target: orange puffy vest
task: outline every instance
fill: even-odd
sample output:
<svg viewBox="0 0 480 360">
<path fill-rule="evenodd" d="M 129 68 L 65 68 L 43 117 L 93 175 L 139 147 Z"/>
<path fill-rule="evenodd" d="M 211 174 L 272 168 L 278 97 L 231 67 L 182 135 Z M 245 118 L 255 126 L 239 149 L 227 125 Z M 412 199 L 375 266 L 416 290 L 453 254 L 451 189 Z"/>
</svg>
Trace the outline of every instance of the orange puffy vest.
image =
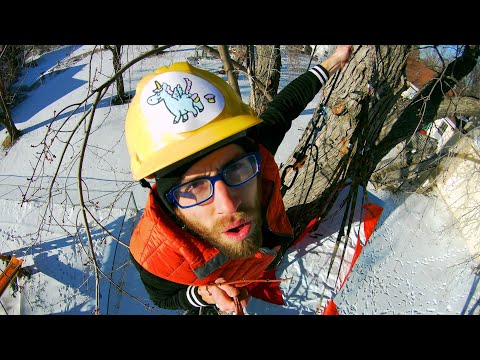
<svg viewBox="0 0 480 360">
<path fill-rule="evenodd" d="M 246 279 L 258 279 L 271 262 L 275 259 L 279 246 L 273 249 L 262 248 L 251 258 L 231 260 L 221 253 L 214 247 L 192 234 L 183 230 L 167 215 L 163 211 L 154 199 L 153 193 L 156 189 L 155 183 L 148 198 L 144 213 L 135 229 L 130 241 L 130 252 L 137 262 L 147 271 L 161 278 L 178 283 L 197 286 L 209 284 L 222 276 L 227 281 L 232 281 Z M 293 236 L 293 231 L 286 214 L 280 191 L 281 182 L 278 167 L 272 154 L 260 144 L 259 151 L 262 157 L 262 162 L 260 176 L 262 188 L 262 207 L 267 208 L 266 217 L 268 228 L 274 233 Z"/>
</svg>

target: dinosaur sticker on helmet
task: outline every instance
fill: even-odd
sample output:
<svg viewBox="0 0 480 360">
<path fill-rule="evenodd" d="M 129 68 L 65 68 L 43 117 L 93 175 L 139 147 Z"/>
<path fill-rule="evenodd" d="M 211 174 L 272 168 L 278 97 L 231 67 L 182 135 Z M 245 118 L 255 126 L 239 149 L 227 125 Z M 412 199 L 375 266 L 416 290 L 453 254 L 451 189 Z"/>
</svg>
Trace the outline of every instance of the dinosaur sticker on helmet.
<svg viewBox="0 0 480 360">
<path fill-rule="evenodd" d="M 205 125 L 216 118 L 222 111 L 224 107 L 224 99 L 219 90 L 210 83 L 199 77 L 191 74 L 180 72 L 169 72 L 160 74 L 153 78 L 144 88 L 141 97 L 141 105 L 144 113 L 153 123 L 164 131 L 172 133 L 180 133 L 195 130 Z"/>
</svg>

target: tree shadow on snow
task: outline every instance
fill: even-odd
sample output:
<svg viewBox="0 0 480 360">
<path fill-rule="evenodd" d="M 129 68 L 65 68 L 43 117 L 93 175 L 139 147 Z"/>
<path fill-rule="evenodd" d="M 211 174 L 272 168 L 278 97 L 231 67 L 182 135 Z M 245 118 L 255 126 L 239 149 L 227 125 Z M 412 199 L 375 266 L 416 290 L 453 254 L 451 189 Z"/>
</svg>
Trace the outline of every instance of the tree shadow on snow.
<svg viewBox="0 0 480 360">
<path fill-rule="evenodd" d="M 42 273 L 42 282 L 48 282 L 50 278 L 62 284 L 61 289 L 74 289 L 75 297 L 83 295 L 88 298 L 87 302 L 94 304 L 95 294 L 95 278 L 92 264 L 80 246 L 78 238 L 69 236 L 36 244 L 32 247 L 19 248 L 4 255 L 25 254 L 33 252 L 33 265 L 25 267 L 31 276 Z M 121 283 L 126 271 L 134 266 L 130 263 L 128 249 L 114 240 L 106 243 L 104 238 L 108 235 L 101 229 L 92 229 L 91 234 L 92 240 L 97 251 L 97 260 L 103 272 L 117 283 Z M 123 215 L 103 226 L 123 242 L 128 243 L 135 224 L 136 218 Z M 100 275 L 101 310 L 105 311 L 109 307 L 110 298 L 122 296 L 119 292 L 104 276 Z M 92 306 L 86 306 L 86 302 L 82 303 L 61 314 L 84 314 Z M 83 231 L 82 238 L 82 248 L 88 249 L 88 242 Z M 27 289 L 29 285 L 28 279 L 24 284 Z M 102 245 L 104 249 L 99 250 Z M 71 303 L 76 303 L 73 299 Z"/>
</svg>

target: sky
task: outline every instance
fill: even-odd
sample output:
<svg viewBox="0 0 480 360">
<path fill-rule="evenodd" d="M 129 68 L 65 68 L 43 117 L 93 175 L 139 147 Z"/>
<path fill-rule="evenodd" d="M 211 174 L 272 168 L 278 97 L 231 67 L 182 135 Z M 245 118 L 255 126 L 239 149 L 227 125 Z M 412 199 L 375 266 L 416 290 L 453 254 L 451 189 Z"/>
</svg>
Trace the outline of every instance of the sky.
<svg viewBox="0 0 480 360">
<path fill-rule="evenodd" d="M 23 268 L 31 275 L 18 277 L 0 298 L 0 315 L 180 315 L 183 311 L 160 309 L 152 304 L 128 256 L 129 239 L 145 205 L 148 191 L 132 180 L 124 134 L 125 115 L 129 104 L 110 105 L 116 89 L 112 86 L 96 109 L 82 167 L 82 195 L 92 216 L 86 214 L 91 231 L 91 244 L 88 239 L 79 202 L 78 169 L 80 148 L 85 138 L 86 124 L 81 124 L 67 146 L 67 140 L 84 113 L 90 110 L 93 98 L 76 110 L 71 106 L 84 100 L 88 94 L 90 79 L 97 88 L 113 74 L 111 55 L 108 51 L 91 52 L 95 47 L 88 45 L 66 45 L 38 57 L 37 66 L 25 69 L 16 86 L 22 86 L 22 101 L 11 111 L 14 121 L 23 134 L 11 149 L 0 151 L 0 254 L 13 255 L 23 260 Z M 365 230 L 360 206 L 356 209 L 354 226 L 350 234 L 343 263 L 337 255 L 329 272 L 330 259 L 339 230 L 342 214 L 341 200 L 348 188 L 344 189 L 331 212 L 318 228 L 288 250 L 276 273 L 285 305 L 277 305 L 253 298 L 245 310 L 248 315 L 315 315 L 328 298 L 334 299 L 340 315 L 480 315 L 480 276 L 474 273 L 465 239 L 456 227 L 445 203 L 435 191 L 428 195 L 379 191 L 370 186 L 363 190 L 369 202 L 381 207 L 383 211 L 359 258 L 349 273 L 356 236 Z M 195 46 L 173 46 L 164 54 L 143 59 L 124 74 L 125 90 L 133 94 L 138 81 L 158 67 L 180 61 L 189 61 L 202 68 L 216 72 L 222 67 L 219 60 L 206 57 L 195 58 Z M 278 165 L 287 160 L 311 118 L 318 101 L 318 95 L 294 122 L 275 156 Z M 299 62 L 283 61 L 280 89 L 306 69 L 310 59 L 305 55 Z M 125 64 L 151 46 L 127 46 L 122 53 Z M 90 246 L 94 249 L 100 272 L 98 276 L 100 297 L 96 297 L 96 278 L 92 262 L 89 258 Z M 243 74 L 238 78 L 243 100 L 248 103 L 249 82 Z M 0 129 L 0 140 L 6 137 L 6 129 Z M 1 270 L 7 263 L 0 261 Z"/>
</svg>

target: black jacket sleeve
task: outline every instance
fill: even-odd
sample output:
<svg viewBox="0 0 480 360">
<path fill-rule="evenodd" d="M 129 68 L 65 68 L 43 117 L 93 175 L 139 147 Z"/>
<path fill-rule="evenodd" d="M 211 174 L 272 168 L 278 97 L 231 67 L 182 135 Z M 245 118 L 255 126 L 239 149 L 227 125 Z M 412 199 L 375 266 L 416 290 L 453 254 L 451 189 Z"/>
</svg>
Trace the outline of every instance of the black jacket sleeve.
<svg viewBox="0 0 480 360">
<path fill-rule="evenodd" d="M 274 155 L 291 126 L 292 121 L 296 119 L 329 79 L 329 74 L 327 70 L 320 65 L 316 65 L 311 69 L 295 79 L 282 89 L 273 99 L 268 105 L 266 110 L 259 116 L 263 121 L 250 136 L 252 136 L 269 150 Z"/>
</svg>

